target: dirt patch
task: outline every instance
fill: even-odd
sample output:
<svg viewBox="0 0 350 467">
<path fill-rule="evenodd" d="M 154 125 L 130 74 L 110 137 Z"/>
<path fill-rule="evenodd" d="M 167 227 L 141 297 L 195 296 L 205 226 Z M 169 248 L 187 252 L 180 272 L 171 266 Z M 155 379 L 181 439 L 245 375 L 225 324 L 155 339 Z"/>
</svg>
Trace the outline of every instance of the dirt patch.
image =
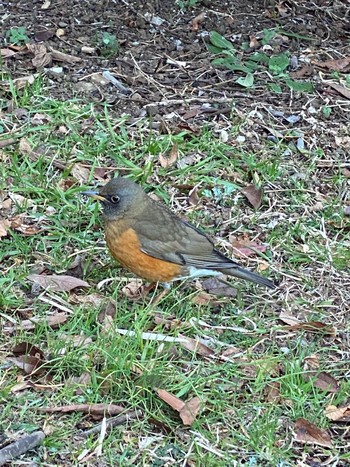
<svg viewBox="0 0 350 467">
<path fill-rule="evenodd" d="M 176 110 L 188 111 L 188 105 L 200 107 L 204 103 L 209 104 L 210 110 L 204 111 L 206 120 L 214 113 L 214 117 L 221 111 L 230 112 L 232 97 L 238 107 L 255 105 L 256 98 L 265 102 L 291 106 L 290 95 L 274 95 L 263 89 L 264 76 L 259 77 L 262 83 L 247 95 L 235 81 L 241 74 L 230 70 L 214 68 L 211 63 L 213 56 L 207 49 L 208 33 L 214 30 L 233 42 L 238 50 L 245 42 L 249 43 L 266 29 L 279 28 L 294 34 L 288 37 L 277 46 L 281 50 L 287 50 L 298 58 L 313 55 L 322 58 L 322 47 L 325 42 L 339 53 L 344 53 L 346 39 L 349 35 L 349 23 L 346 18 L 346 6 L 344 2 L 319 1 L 316 6 L 303 2 L 294 3 L 258 2 L 227 2 L 203 0 L 197 3 L 195 8 L 181 10 L 176 2 L 167 0 L 150 2 L 132 1 L 128 2 L 46 1 L 30 1 L 6 2 L 2 26 L 3 38 L 10 29 L 23 26 L 31 43 L 40 44 L 79 58 L 78 63 L 69 63 L 53 58 L 50 63 L 42 67 L 33 66 L 33 54 L 25 50 L 5 60 L 4 67 L 14 78 L 40 71 L 44 72 L 52 95 L 57 98 L 66 99 L 79 95 L 96 102 L 107 102 L 117 114 L 127 113 L 137 117 L 147 114 L 162 116 Z M 107 70 L 124 88 L 120 89 L 116 84 L 100 75 Z M 118 41 L 114 46 L 107 42 L 111 35 Z M 192 23 L 199 14 L 200 19 Z M 307 100 L 301 95 L 304 104 Z"/>
</svg>

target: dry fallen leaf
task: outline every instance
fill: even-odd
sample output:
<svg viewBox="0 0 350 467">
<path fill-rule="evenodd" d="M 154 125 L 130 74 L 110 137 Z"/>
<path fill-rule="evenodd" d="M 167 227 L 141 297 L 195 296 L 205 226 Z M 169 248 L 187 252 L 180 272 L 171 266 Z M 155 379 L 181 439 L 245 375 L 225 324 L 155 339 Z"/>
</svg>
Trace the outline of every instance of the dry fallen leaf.
<svg viewBox="0 0 350 467">
<path fill-rule="evenodd" d="M 34 56 L 32 60 L 32 63 L 35 68 L 42 68 L 48 65 L 52 62 L 52 54 L 49 52 L 44 44 L 26 44 L 27 47 L 30 52 L 34 54 Z"/>
<path fill-rule="evenodd" d="M 45 230 L 45 228 L 44 227 L 40 227 L 34 224 L 30 224 L 30 219 L 26 220 L 26 215 L 24 214 L 19 214 L 9 219 L 10 223 L 10 227 L 18 232 L 22 233 L 23 235 L 28 236 L 35 235 Z"/>
<path fill-rule="evenodd" d="M 8 231 L 10 227 L 10 222 L 6 219 L 0 219 L 0 238 L 3 237 L 7 236 Z"/>
<path fill-rule="evenodd" d="M 300 69 L 289 73 L 290 77 L 297 79 L 298 79 L 305 77 L 311 77 L 314 71 L 314 67 L 311 65 L 305 65 Z"/>
<path fill-rule="evenodd" d="M 328 393 L 338 393 L 340 389 L 338 383 L 333 376 L 325 372 L 310 371 L 302 375 L 304 380 L 312 382 L 314 386 Z"/>
<path fill-rule="evenodd" d="M 180 342 L 180 345 L 190 351 L 206 357 L 214 355 L 215 353 L 213 350 L 204 344 L 200 342 L 196 339 L 193 339 L 179 334 L 179 337 L 186 339 L 182 342 Z"/>
<path fill-rule="evenodd" d="M 215 296 L 201 290 L 198 294 L 191 299 L 191 302 L 198 305 L 210 305 L 214 306 L 219 304 L 220 303 L 216 297 Z"/>
<path fill-rule="evenodd" d="M 325 412 L 325 416 L 329 419 L 336 422 L 350 422 L 350 405 L 342 407 L 337 407 L 333 405 L 331 405 L 326 407 Z"/>
<path fill-rule="evenodd" d="M 340 84 L 330 82 L 328 85 L 329 86 L 335 90 L 340 94 L 344 96 L 345 98 L 350 99 L 350 89 L 346 87 L 339 85 Z"/>
<path fill-rule="evenodd" d="M 29 355 L 43 359 L 44 359 L 44 354 L 42 350 L 38 347 L 28 342 L 23 341 L 18 344 L 12 349 L 12 353 L 17 357 L 27 355 Z"/>
<path fill-rule="evenodd" d="M 192 425 L 192 424 L 197 416 L 200 409 L 200 400 L 198 397 L 194 397 L 185 403 L 184 407 L 181 409 L 179 413 L 181 418 L 184 425 Z"/>
<path fill-rule="evenodd" d="M 232 286 L 228 283 L 222 281 L 215 277 L 212 277 L 207 279 L 202 282 L 202 286 L 207 293 L 217 296 L 230 297 L 236 297 L 237 293 L 237 289 Z"/>
<path fill-rule="evenodd" d="M 8 91 L 10 91 L 10 90 L 12 86 L 16 89 L 18 90 L 23 88 L 28 85 L 33 84 L 35 80 L 35 75 L 29 75 L 12 80 L 11 84 L 7 81 L 2 81 L 0 85 L 0 87 Z"/>
<path fill-rule="evenodd" d="M 75 393 L 75 394 L 80 395 L 84 393 L 84 392 L 83 388 L 87 388 L 91 383 L 91 375 L 90 373 L 86 371 L 81 374 L 82 375 L 76 376 L 72 376 L 68 377 L 65 381 L 65 386 L 69 387 L 72 386 L 76 386 Z"/>
<path fill-rule="evenodd" d="M 295 433 L 295 438 L 297 442 L 303 443 L 314 444 L 326 447 L 331 448 L 333 447 L 332 443 L 331 438 L 327 431 L 319 428 L 314 424 L 303 418 L 299 418 L 295 423 L 294 429 Z"/>
<path fill-rule="evenodd" d="M 15 357 L 8 357 L 7 360 L 11 362 L 24 372 L 26 374 L 41 373 L 40 368 L 43 363 L 42 359 L 38 357 L 30 355 L 21 355 L 23 356 Z"/>
<path fill-rule="evenodd" d="M 156 388 L 155 390 L 160 398 L 165 402 L 172 408 L 178 412 L 185 426 L 186 425 L 191 425 L 194 421 L 199 411 L 200 407 L 200 399 L 197 397 L 195 397 L 186 402 L 184 402 L 180 399 L 165 390 Z"/>
<path fill-rule="evenodd" d="M 332 71 L 336 71 L 345 72 L 349 70 L 350 68 L 350 57 L 344 57 L 344 58 L 333 60 L 329 60 L 321 62 L 314 62 L 314 64 L 320 67 L 325 68 Z"/>
<path fill-rule="evenodd" d="M 281 403 L 280 402 L 282 398 L 280 392 L 280 382 L 276 381 L 271 381 L 273 382 L 268 383 L 266 387 L 265 388 L 265 397 L 267 402 L 275 404 Z"/>
<path fill-rule="evenodd" d="M 286 313 L 280 312 L 279 318 L 282 322 L 288 325 L 284 329 L 293 331 L 302 330 L 315 333 L 322 333 L 327 335 L 336 336 L 336 329 L 330 325 L 317 321 L 301 322 L 295 317 Z"/>
<path fill-rule="evenodd" d="M 74 163 L 71 170 L 71 175 L 75 178 L 82 183 L 88 182 L 90 174 L 90 169 L 79 163 Z"/>
<path fill-rule="evenodd" d="M 241 193 L 245 195 L 249 202 L 255 209 L 259 208 L 262 202 L 262 196 L 263 192 L 262 188 L 256 187 L 255 185 L 251 184 L 241 189 Z"/>
<path fill-rule="evenodd" d="M 18 52 L 9 48 L 3 48 L 1 49 L 0 50 L 0 56 L 6 58 L 8 58 L 16 54 Z"/>
<path fill-rule="evenodd" d="M 42 287 L 46 289 L 47 288 L 53 291 L 69 291 L 75 288 L 80 287 L 91 287 L 87 282 L 75 277 L 66 275 L 48 275 L 32 274 L 28 276 L 29 280 L 38 284 Z"/>
<path fill-rule="evenodd" d="M 206 15 L 206 12 L 202 12 L 194 18 L 191 22 L 191 26 L 190 28 L 192 32 L 195 32 L 199 30 L 199 26 L 200 24 L 204 19 Z"/>
<path fill-rule="evenodd" d="M 141 279 L 134 278 L 129 281 L 121 290 L 123 294 L 127 297 L 131 299 L 138 299 L 142 296 L 143 282 Z"/>
<path fill-rule="evenodd" d="M 336 335 L 336 329 L 333 327 L 324 323 L 316 321 L 310 321 L 308 322 L 303 322 L 296 324 L 287 327 L 288 330 L 294 331 L 298 330 L 302 330 L 313 333 L 317 333 L 329 335 L 334 336 Z"/>
<path fill-rule="evenodd" d="M 230 237 L 230 241 L 233 248 L 233 252 L 235 256 L 242 257 L 247 257 L 256 255 L 258 250 L 258 252 L 266 252 L 267 246 L 263 244 L 260 244 L 256 242 L 250 241 L 247 236 L 240 236 L 238 237 L 234 237 L 231 241 Z"/>
<path fill-rule="evenodd" d="M 159 157 L 159 161 L 162 167 L 166 168 L 174 164 L 176 161 L 178 157 L 178 145 L 174 144 L 172 148 L 168 154 L 160 154 Z"/>
<path fill-rule="evenodd" d="M 44 30 L 37 31 L 34 36 L 35 41 L 37 42 L 41 42 L 46 41 L 54 36 L 54 32 L 53 30 L 43 29 Z"/>
<path fill-rule="evenodd" d="M 284 323 L 291 326 L 300 323 L 299 319 L 294 316 L 287 314 L 289 313 L 281 312 L 278 318 Z"/>
<path fill-rule="evenodd" d="M 18 330 L 23 330 L 27 331 L 32 330 L 36 328 L 37 324 L 45 324 L 49 327 L 56 327 L 66 322 L 68 318 L 68 315 L 64 313 L 59 313 L 57 314 L 48 316 L 47 318 L 41 319 L 33 317 L 33 318 L 21 321 L 18 325 L 15 324 L 10 326 L 6 326 L 2 329 L 4 333 L 12 334 Z"/>
</svg>

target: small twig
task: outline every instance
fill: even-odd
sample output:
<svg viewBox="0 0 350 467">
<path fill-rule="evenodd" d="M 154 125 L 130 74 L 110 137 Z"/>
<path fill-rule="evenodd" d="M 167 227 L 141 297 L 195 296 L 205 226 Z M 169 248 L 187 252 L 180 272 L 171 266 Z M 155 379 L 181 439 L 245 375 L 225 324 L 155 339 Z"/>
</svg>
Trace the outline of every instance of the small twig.
<svg viewBox="0 0 350 467">
<path fill-rule="evenodd" d="M 13 443 L 0 450 L 0 466 L 2 466 L 13 459 L 23 454 L 41 444 L 45 437 L 45 433 L 42 431 L 37 431 L 30 434 L 19 439 Z"/>
<path fill-rule="evenodd" d="M 235 97 L 227 97 L 210 99 L 210 98 L 197 97 L 187 98 L 185 97 L 181 99 L 173 99 L 165 100 L 157 102 L 153 102 L 145 105 L 144 108 L 147 108 L 153 106 L 165 106 L 181 104 L 187 104 L 192 102 L 207 103 L 211 103 L 215 104 L 220 103 L 226 103 L 233 102 L 234 98 Z"/>
<path fill-rule="evenodd" d="M 111 428 L 115 426 L 119 426 L 128 421 L 139 417 L 143 415 L 143 412 L 140 410 L 136 410 L 131 412 L 113 417 L 105 421 L 106 431 Z M 81 437 L 86 438 L 93 434 L 101 432 L 103 424 L 103 422 L 88 430 L 79 432 Z"/>
<path fill-rule="evenodd" d="M 17 142 L 17 140 L 13 138 L 8 138 L 10 139 L 6 139 L 0 140 L 0 149 L 13 144 Z"/>
</svg>

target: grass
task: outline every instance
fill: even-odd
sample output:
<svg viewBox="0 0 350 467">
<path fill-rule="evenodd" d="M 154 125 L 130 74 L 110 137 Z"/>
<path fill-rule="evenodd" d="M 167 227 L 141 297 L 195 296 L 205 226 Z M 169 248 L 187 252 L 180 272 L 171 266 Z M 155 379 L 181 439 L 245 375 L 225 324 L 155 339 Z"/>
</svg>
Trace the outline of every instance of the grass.
<svg viewBox="0 0 350 467">
<path fill-rule="evenodd" d="M 19 92 L 12 89 L 11 97 L 16 107 L 28 111 L 25 122 L 19 122 L 13 114 L 5 112 L 6 137 L 18 137 L 18 143 L 4 148 L 1 153 L 1 199 L 20 193 L 26 200 L 2 211 L 3 217 L 24 216 L 22 223 L 36 226 L 39 232 L 29 235 L 12 228 L 1 240 L 1 323 L 4 328 L 15 322 L 20 326 L 16 332 L 1 334 L 0 420 L 6 436 L 10 438 L 44 427 L 47 435 L 42 446 L 24 456 L 41 465 L 76 465 L 85 448 L 90 454 L 97 446 L 96 435 L 82 441 L 76 433 L 95 422 L 83 414 L 44 414 L 36 408 L 87 403 L 120 403 L 127 409 L 141 409 L 144 415 L 138 420 L 116 428 L 103 440 L 102 465 L 204 465 L 208 466 L 249 465 L 295 465 L 297 459 L 330 456 L 344 466 L 350 459 L 343 440 L 332 430 L 334 449 L 297 444 L 293 439 L 293 423 L 301 416 L 323 428 L 331 427 L 323 410 L 330 404 L 338 406 L 346 402 L 349 386 L 344 333 L 348 333 L 347 291 L 349 259 L 348 222 L 342 214 L 344 179 L 335 159 L 333 171 L 323 169 L 324 154 L 319 146 L 304 154 L 283 155 L 289 142 L 259 144 L 255 150 L 245 144 L 236 143 L 236 135 L 249 130 L 250 123 L 233 114 L 229 143 L 221 142 L 210 123 L 197 134 L 187 131 L 162 135 L 151 130 L 147 119 L 131 124 L 127 118 L 116 119 L 111 109 L 75 101 L 62 102 L 46 97 L 45 83 L 38 79 L 31 88 Z M 269 265 L 267 274 L 284 283 L 273 295 L 248 284 L 237 283 L 237 297 L 199 305 L 194 300 L 198 293 L 193 284 L 177 284 L 156 308 L 164 318 L 180 320 L 181 326 L 170 329 L 154 322 L 155 311 L 148 303 L 134 303 L 121 290 L 132 275 L 121 271 L 105 249 L 98 206 L 81 198 L 78 193 L 97 182 L 94 177 L 96 167 L 113 168 L 111 173 L 128 174 L 178 212 L 217 238 L 220 248 L 231 255 L 228 239 L 230 233 L 246 234 L 270 245 L 263 258 Z M 33 288 L 27 276 L 34 271 L 45 270 L 49 273 L 66 274 L 77 256 L 81 257 L 82 276 L 92 288 L 73 292 L 44 293 Z M 202 337 L 219 355 L 225 348 L 236 347 L 239 355 L 227 361 L 202 357 L 174 344 L 143 340 L 141 332 L 150 331 L 175 336 Z M 39 346 L 45 356 L 45 368 L 41 375 L 27 375 L 6 361 L 14 346 L 22 341 Z M 163 388 L 184 400 L 197 396 L 202 400 L 202 409 L 190 428 L 182 425 L 178 415 L 157 396 L 154 387 Z M 338 328 L 339 337 L 288 330 L 277 319 L 282 310 L 304 321 L 317 320 Z M 305 358 L 317 355 L 320 370 L 326 371 L 339 381 L 340 390 L 336 395 L 321 391 L 305 378 Z M 255 211 L 247 205 L 239 190 L 257 176 L 265 189 L 263 207 Z M 174 144 L 178 145 L 179 159 L 193 154 L 190 166 L 161 168 L 158 154 L 170 151 Z M 52 302 L 63 304 L 71 310 L 68 320 L 58 328 L 47 326 L 46 318 L 58 312 Z M 100 323 L 97 317 L 113 299 L 117 304 L 112 329 Z M 91 170 L 88 179 L 80 182 L 71 175 L 74 164 L 83 164 Z M 199 204 L 196 208 L 189 206 L 187 185 L 199 187 Z M 280 399 L 275 404 L 267 399 L 268 385 L 278 382 Z M 23 318 L 43 318 L 31 332 L 21 328 Z M 120 336 L 114 327 L 136 331 L 136 337 Z M 17 384 L 30 380 L 34 387 L 18 391 Z M 244 263 L 253 269 L 261 261 L 257 256 Z M 86 373 L 90 375 L 88 383 L 78 385 L 77 378 Z M 35 153 L 24 152 L 19 141 L 28 143 Z M 211 327 L 195 324 L 193 319 L 206 321 Z M 36 114 L 45 114 L 42 124 L 37 122 Z M 313 209 L 317 201 L 322 204 L 322 209 Z M 113 279 L 99 287 L 105 278 Z M 42 302 L 43 295 L 52 303 Z M 86 339 L 77 343 L 78 336 Z"/>
</svg>

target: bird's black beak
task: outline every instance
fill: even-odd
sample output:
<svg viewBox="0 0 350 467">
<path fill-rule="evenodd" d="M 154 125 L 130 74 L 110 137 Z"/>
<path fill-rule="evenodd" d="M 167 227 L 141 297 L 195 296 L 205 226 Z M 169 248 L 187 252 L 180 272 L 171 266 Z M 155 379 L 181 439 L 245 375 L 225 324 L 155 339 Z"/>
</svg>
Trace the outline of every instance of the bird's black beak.
<svg viewBox="0 0 350 467">
<path fill-rule="evenodd" d="M 96 191 L 91 190 L 89 191 L 82 192 L 79 194 L 83 195 L 88 196 L 96 200 L 103 201 L 105 201 L 105 197 L 102 196 Z"/>
</svg>

